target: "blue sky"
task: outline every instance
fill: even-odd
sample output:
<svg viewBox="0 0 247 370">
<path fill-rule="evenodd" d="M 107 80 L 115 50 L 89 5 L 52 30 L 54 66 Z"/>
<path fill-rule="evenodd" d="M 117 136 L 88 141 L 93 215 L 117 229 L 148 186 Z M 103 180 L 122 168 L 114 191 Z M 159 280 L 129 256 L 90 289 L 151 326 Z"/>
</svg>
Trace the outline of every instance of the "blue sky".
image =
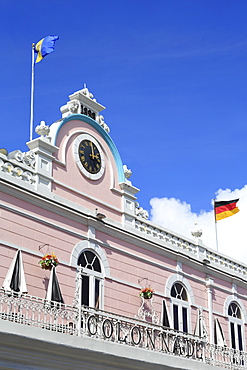
<svg viewBox="0 0 247 370">
<path fill-rule="evenodd" d="M 219 189 L 242 189 L 246 183 L 247 91 L 247 2 L 240 0 L 209 1 L 203 0 L 104 0 L 86 1 L 82 0 L 66 1 L 0 0 L 1 55 L 0 63 L 1 117 L 1 148 L 27 150 L 25 143 L 29 140 L 30 88 L 31 70 L 31 44 L 48 35 L 59 35 L 55 51 L 36 66 L 35 85 L 35 127 L 43 119 L 49 125 L 61 117 L 59 108 L 68 101 L 68 95 L 82 88 L 84 82 L 100 103 L 107 107 L 103 114 L 111 130 L 110 134 L 118 148 L 123 161 L 133 172 L 132 183 L 141 190 L 137 198 L 141 206 L 150 211 L 150 198 L 173 197 L 189 204 L 193 213 L 212 210 L 211 200 Z"/>
</svg>

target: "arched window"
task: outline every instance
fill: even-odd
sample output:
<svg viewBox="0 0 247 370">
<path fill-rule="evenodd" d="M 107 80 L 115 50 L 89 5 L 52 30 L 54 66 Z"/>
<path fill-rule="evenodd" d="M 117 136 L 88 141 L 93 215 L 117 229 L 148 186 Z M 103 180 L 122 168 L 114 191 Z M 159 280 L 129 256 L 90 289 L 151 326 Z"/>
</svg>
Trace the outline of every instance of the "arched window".
<svg viewBox="0 0 247 370">
<path fill-rule="evenodd" d="M 175 330 L 179 330 L 187 333 L 188 331 L 188 311 L 189 307 L 188 296 L 186 289 L 181 283 L 177 282 L 175 283 L 174 283 L 171 289 L 172 312 L 173 320 L 173 327 Z"/>
<path fill-rule="evenodd" d="M 81 286 L 81 304 L 87 306 L 97 308 L 102 308 L 102 297 L 103 279 L 103 275 L 102 271 L 101 262 L 99 258 L 93 251 L 89 250 L 83 250 L 78 259 L 78 266 L 81 266 L 82 288 Z"/>
<path fill-rule="evenodd" d="M 231 347 L 234 349 L 238 349 L 242 351 L 243 349 L 243 335 L 242 337 L 243 329 L 243 323 L 241 310 L 239 306 L 236 302 L 232 302 L 229 304 L 228 311 L 228 316 L 229 320 L 230 332 Z"/>
</svg>

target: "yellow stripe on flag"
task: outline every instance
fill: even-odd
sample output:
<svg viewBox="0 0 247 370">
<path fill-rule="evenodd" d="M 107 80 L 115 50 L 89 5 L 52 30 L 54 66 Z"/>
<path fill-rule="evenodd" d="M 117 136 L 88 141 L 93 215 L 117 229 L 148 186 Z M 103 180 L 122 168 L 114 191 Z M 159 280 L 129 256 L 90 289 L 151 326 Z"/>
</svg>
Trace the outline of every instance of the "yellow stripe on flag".
<svg viewBox="0 0 247 370">
<path fill-rule="evenodd" d="M 239 212 L 239 211 L 238 207 L 237 207 L 233 209 L 228 211 L 222 212 L 218 214 L 216 214 L 216 221 L 229 217 Z"/>
<path fill-rule="evenodd" d="M 36 51 L 38 52 L 36 60 L 36 63 L 40 62 L 43 58 L 41 53 L 41 49 L 44 38 L 40 40 L 35 46 Z"/>
</svg>

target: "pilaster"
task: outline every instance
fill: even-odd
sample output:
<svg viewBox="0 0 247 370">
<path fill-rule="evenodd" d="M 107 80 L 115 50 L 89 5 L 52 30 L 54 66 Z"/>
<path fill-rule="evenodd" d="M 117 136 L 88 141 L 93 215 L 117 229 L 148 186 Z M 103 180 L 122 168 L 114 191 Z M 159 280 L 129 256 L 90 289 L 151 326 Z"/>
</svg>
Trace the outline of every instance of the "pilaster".
<svg viewBox="0 0 247 370">
<path fill-rule="evenodd" d="M 209 321 L 210 343 L 213 344 L 213 290 L 214 280 L 210 278 L 207 278 L 206 281 L 206 289 L 208 297 L 208 305 Z"/>
<path fill-rule="evenodd" d="M 51 186 L 53 178 L 52 175 L 52 163 L 54 159 L 53 155 L 59 148 L 50 143 L 50 139 L 47 137 L 40 137 L 28 142 L 27 145 L 32 152 L 34 153 L 36 161 L 35 168 L 37 180 L 36 183 L 36 190 L 41 193 L 50 192 L 51 190 Z"/>
<path fill-rule="evenodd" d="M 123 192 L 123 223 L 134 227 L 135 225 L 135 220 L 136 216 L 135 212 L 136 206 L 135 206 L 137 197 L 136 199 L 135 193 L 136 195 L 139 191 L 139 189 L 133 186 L 129 180 L 126 181 L 119 184 Z"/>
</svg>

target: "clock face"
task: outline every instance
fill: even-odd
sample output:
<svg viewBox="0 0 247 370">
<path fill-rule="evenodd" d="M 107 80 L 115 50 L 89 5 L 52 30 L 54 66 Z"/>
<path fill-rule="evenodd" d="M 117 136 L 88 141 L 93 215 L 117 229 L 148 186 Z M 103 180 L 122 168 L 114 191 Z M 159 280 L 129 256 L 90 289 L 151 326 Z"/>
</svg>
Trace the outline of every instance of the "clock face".
<svg viewBox="0 0 247 370">
<path fill-rule="evenodd" d="M 78 154 L 82 165 L 85 169 L 87 171 L 92 174 L 98 174 L 101 169 L 101 156 L 99 150 L 95 144 L 95 143 L 90 140 L 86 139 L 80 142 L 78 149 Z"/>
<path fill-rule="evenodd" d="M 74 145 L 74 158 L 78 168 L 83 175 L 84 176 L 91 180 L 99 180 L 103 175 L 105 171 L 106 165 L 105 156 L 102 147 L 100 143 L 96 138 L 91 135 L 87 133 L 82 133 L 75 138 Z"/>
</svg>

